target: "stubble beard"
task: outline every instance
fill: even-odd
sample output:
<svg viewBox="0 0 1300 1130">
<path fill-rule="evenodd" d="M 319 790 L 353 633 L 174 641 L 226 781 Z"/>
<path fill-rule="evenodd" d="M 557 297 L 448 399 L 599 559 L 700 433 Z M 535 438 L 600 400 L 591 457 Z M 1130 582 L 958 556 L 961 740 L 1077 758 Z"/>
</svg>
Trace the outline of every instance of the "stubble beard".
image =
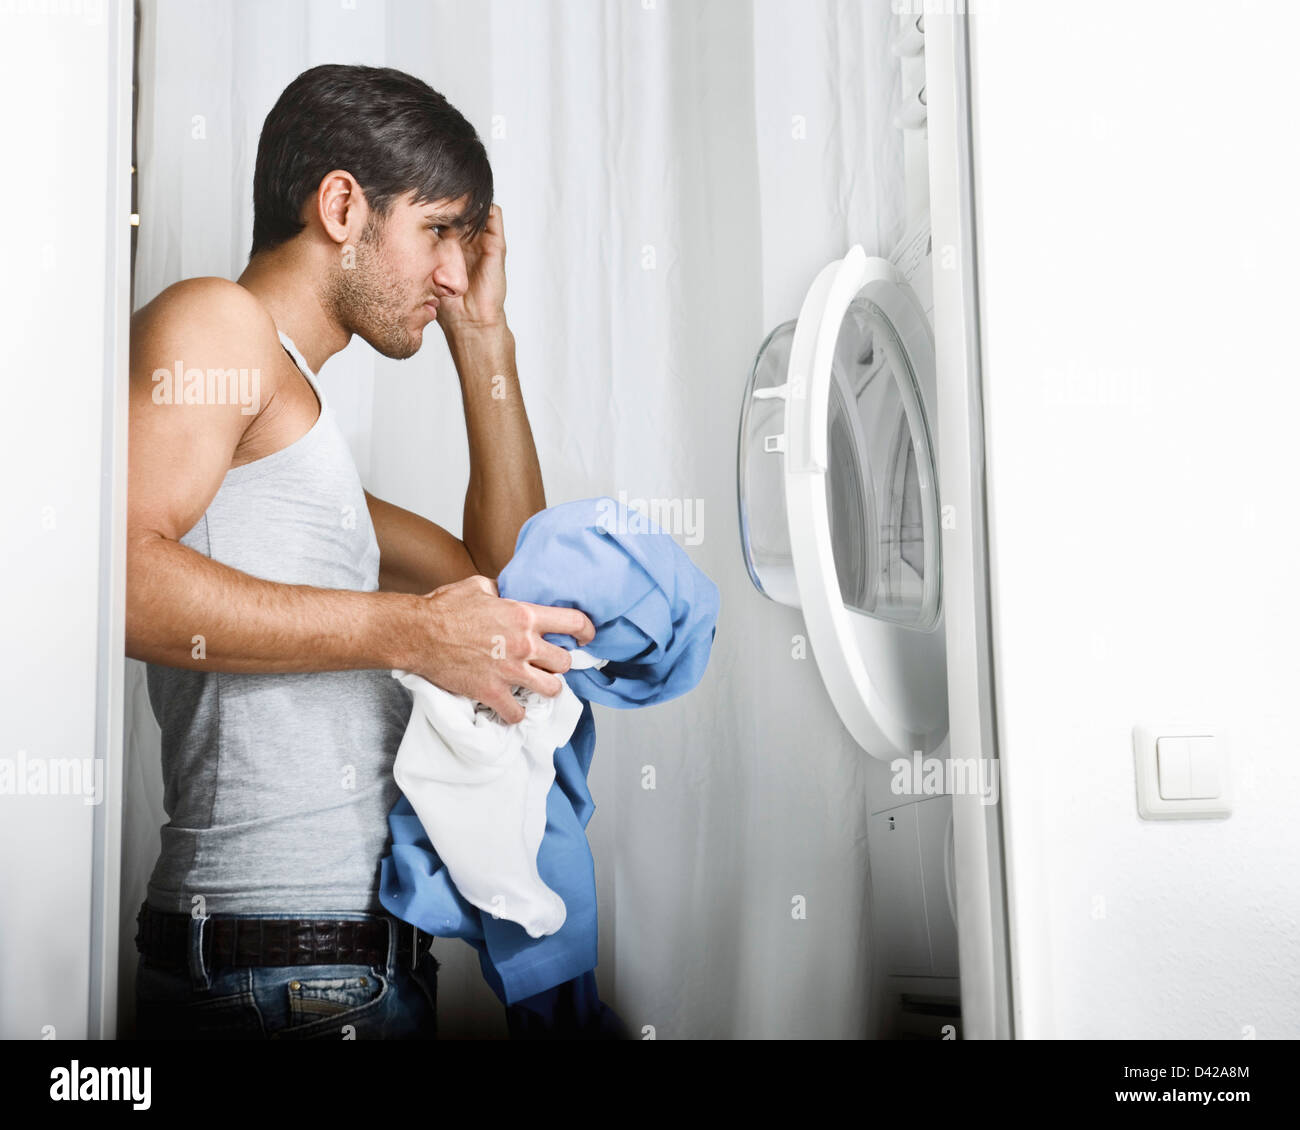
<svg viewBox="0 0 1300 1130">
<path fill-rule="evenodd" d="M 384 356 L 395 359 L 406 359 L 418 351 L 424 339 L 409 328 L 415 295 L 390 273 L 383 255 L 380 226 L 372 213 L 368 218 L 355 252 L 354 264 L 350 267 L 340 266 L 329 289 L 327 300 L 336 319 L 349 333 L 358 335 Z"/>
</svg>

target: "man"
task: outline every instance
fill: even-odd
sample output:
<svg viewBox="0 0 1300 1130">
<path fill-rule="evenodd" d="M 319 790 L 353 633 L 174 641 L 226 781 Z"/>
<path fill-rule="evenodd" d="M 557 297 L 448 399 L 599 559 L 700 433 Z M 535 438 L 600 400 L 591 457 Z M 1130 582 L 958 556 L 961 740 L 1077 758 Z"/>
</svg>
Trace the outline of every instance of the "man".
<svg viewBox="0 0 1300 1130">
<path fill-rule="evenodd" d="M 515 369 L 513 337 L 505 319 L 504 228 L 485 151 L 469 122 L 425 83 L 393 69 L 329 65 L 307 70 L 285 89 L 263 125 L 254 174 L 254 234 L 249 264 L 237 281 L 201 277 L 173 284 L 132 318 L 126 635 L 128 655 L 148 662 L 149 695 L 161 729 L 167 825 L 140 919 L 138 1005 L 140 1036 L 423 1037 L 435 1033 L 437 966 L 423 937 L 385 914 L 376 896 L 389 812 L 399 795 L 390 768 L 410 713 L 410 695 L 389 673 L 399 667 L 489 705 L 508 723 L 524 717 L 512 686 L 558 695 L 570 654 L 541 637 L 556 632 L 590 643 L 595 629 L 581 612 L 500 599 L 495 584 L 525 520 L 547 503 Z M 314 374 L 356 334 L 389 358 L 411 357 L 436 319 L 447 341 L 461 382 L 471 461 L 462 537 L 366 493 Z"/>
</svg>

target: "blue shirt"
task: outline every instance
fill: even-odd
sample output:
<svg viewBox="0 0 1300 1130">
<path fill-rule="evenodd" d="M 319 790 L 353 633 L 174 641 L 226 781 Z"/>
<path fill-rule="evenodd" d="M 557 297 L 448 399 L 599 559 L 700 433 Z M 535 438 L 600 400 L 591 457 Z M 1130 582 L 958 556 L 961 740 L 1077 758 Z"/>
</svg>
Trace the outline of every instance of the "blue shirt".
<svg viewBox="0 0 1300 1130">
<path fill-rule="evenodd" d="M 596 742 L 592 702 L 624 710 L 670 700 L 692 689 L 704 674 L 716 630 L 719 590 L 676 542 L 641 513 L 605 496 L 560 504 L 531 516 L 519 532 L 514 556 L 497 580 L 499 596 L 535 604 L 579 608 L 592 621 L 596 634 L 583 650 L 609 661 L 603 667 L 568 671 L 564 679 L 585 705 L 570 742 L 554 751 L 556 778 L 547 798 L 547 823 L 537 861 L 540 878 L 564 900 L 567 918 L 558 932 L 534 940 L 518 923 L 485 915 L 459 895 L 405 796 L 390 811 L 391 853 L 381 861 L 380 900 L 388 912 L 438 937 L 462 937 L 477 948 L 486 981 L 507 1006 L 578 977 L 597 965 L 597 915 L 594 862 L 584 831 L 595 808 L 586 781 Z M 546 640 L 571 649 L 579 645 L 572 637 L 548 633 Z"/>
</svg>

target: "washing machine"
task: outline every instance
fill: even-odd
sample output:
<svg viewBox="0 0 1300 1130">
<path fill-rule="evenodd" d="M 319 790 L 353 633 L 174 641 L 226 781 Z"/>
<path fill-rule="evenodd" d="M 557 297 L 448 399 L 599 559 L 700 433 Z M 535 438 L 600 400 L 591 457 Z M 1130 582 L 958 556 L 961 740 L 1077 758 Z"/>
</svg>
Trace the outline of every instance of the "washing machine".
<svg viewBox="0 0 1300 1130">
<path fill-rule="evenodd" d="M 818 272 L 796 317 L 776 327 L 761 344 L 746 387 L 740 422 L 738 477 L 741 538 L 750 579 L 765 597 L 802 610 L 814 659 L 843 724 L 867 753 L 885 761 L 937 753 L 948 734 L 940 540 L 942 512 L 937 493 L 934 412 L 936 399 L 929 215 L 921 212 L 889 258 L 867 256 L 859 244 Z"/>
</svg>

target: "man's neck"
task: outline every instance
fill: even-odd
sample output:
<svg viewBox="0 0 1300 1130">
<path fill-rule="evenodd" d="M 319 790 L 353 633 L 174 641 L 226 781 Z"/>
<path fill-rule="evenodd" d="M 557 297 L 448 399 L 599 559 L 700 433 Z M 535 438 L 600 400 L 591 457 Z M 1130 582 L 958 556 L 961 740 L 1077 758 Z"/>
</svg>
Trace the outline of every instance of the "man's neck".
<svg viewBox="0 0 1300 1130">
<path fill-rule="evenodd" d="M 351 334 L 334 321 L 322 304 L 314 283 L 315 274 L 308 263 L 286 243 L 274 249 L 260 252 L 251 258 L 245 270 L 236 281 L 259 299 L 268 310 L 277 328 L 291 339 L 314 373 L 318 373 L 325 361 L 348 344 Z"/>
</svg>

